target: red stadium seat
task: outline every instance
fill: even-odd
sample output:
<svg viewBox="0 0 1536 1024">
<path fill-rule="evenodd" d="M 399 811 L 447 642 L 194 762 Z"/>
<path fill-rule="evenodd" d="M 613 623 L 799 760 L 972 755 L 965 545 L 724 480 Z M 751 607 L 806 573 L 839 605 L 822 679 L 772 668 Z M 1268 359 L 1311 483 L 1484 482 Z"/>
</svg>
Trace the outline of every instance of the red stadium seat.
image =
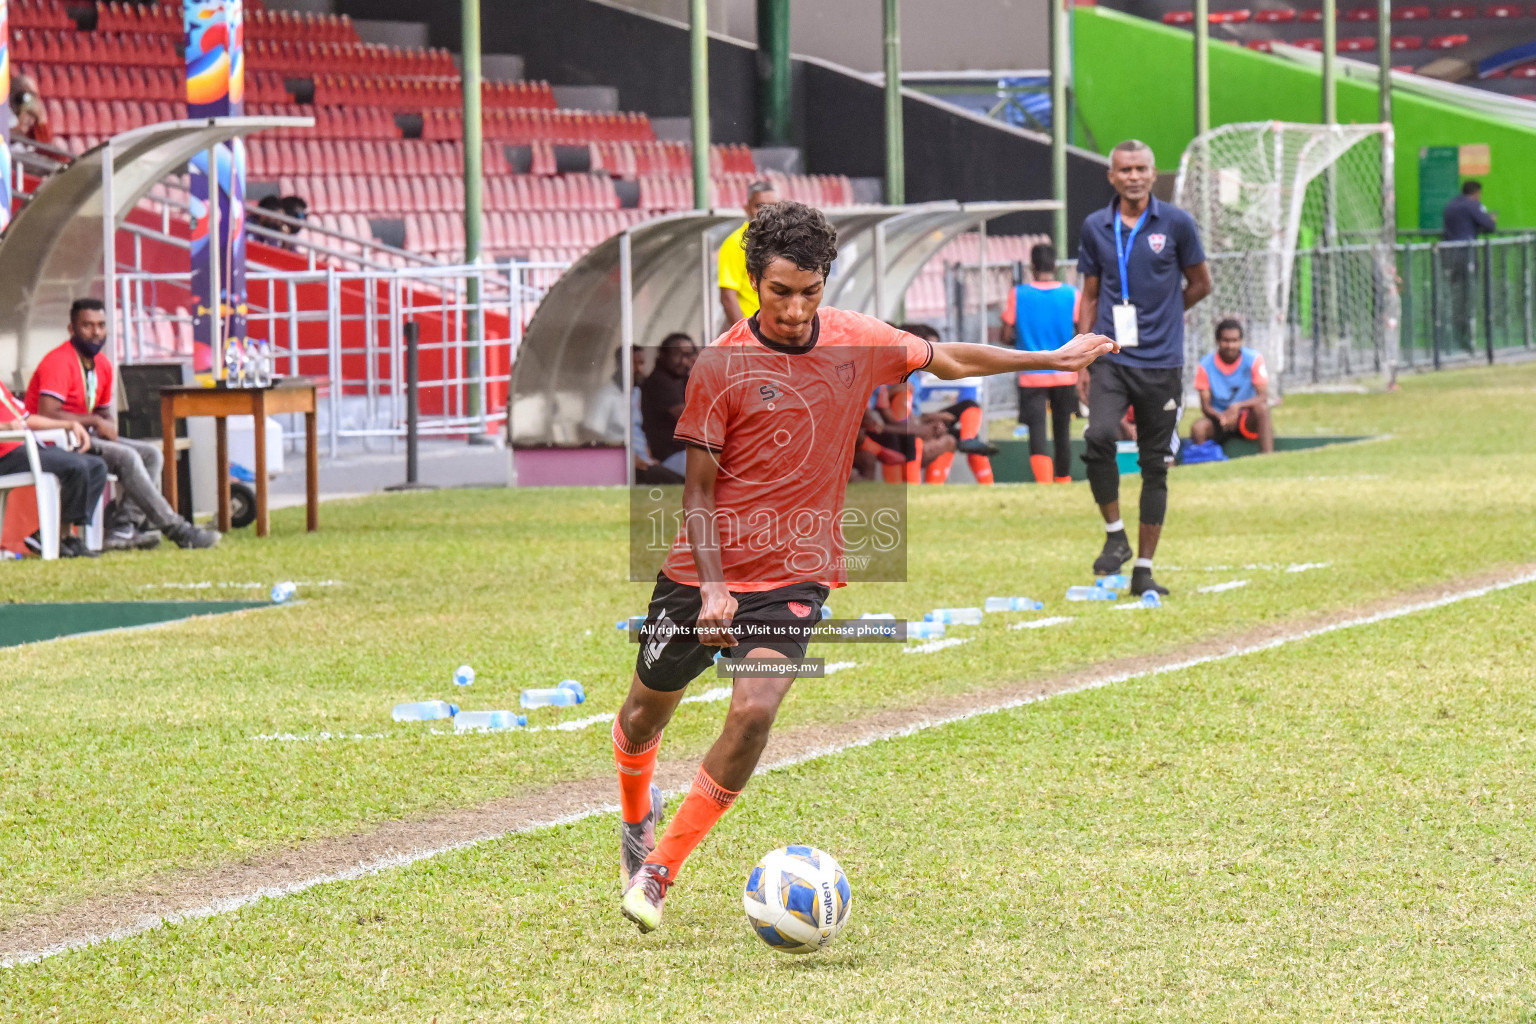
<svg viewBox="0 0 1536 1024">
<path fill-rule="evenodd" d="M 1336 47 L 1337 52 L 1365 52 L 1375 49 L 1377 39 L 1367 36 L 1357 36 L 1344 38 L 1337 40 Z"/>
<path fill-rule="evenodd" d="M 1250 39 L 1245 44 L 1246 48 L 1261 52 L 1271 52 L 1272 46 L 1272 41 L 1267 39 Z"/>
<path fill-rule="evenodd" d="M 1233 24 L 1244 23 L 1250 20 L 1252 12 L 1246 9 L 1234 9 L 1225 11 L 1209 12 L 1207 21 L 1212 24 Z"/>
<path fill-rule="evenodd" d="M 1450 34 L 1433 37 L 1426 43 L 1430 49 L 1452 49 L 1467 43 L 1469 37 L 1465 34 Z"/>
<path fill-rule="evenodd" d="M 1447 20 L 1470 19 L 1477 18 L 1479 13 L 1476 5 L 1472 3 L 1451 3 L 1440 7 L 1436 13 L 1438 18 Z"/>
<path fill-rule="evenodd" d="M 1322 13 L 1320 9 L 1316 8 L 1309 8 L 1299 11 L 1297 21 L 1307 23 L 1321 22 L 1322 18 Z"/>
<path fill-rule="evenodd" d="M 1522 17 L 1524 12 L 1520 5 L 1508 3 L 1496 3 L 1484 8 L 1484 16 L 1488 18 L 1515 18 Z"/>
<path fill-rule="evenodd" d="M 1181 26 L 1192 24 L 1194 20 L 1193 12 L 1189 11 L 1171 11 L 1164 14 L 1162 19 L 1164 24 Z"/>
<path fill-rule="evenodd" d="M 1509 69 L 1508 74 L 1510 78 L 1521 79 L 1536 79 L 1536 61 L 1532 61 Z"/>
<path fill-rule="evenodd" d="M 1374 22 L 1378 20 L 1378 12 L 1376 7 L 1372 6 L 1352 7 L 1346 11 L 1341 11 L 1339 17 L 1341 21 L 1358 22 Z"/>
<path fill-rule="evenodd" d="M 1408 36 L 1393 36 L 1391 42 L 1391 48 L 1395 51 L 1413 51 L 1421 49 L 1423 42 L 1422 37 L 1414 35 Z"/>
</svg>

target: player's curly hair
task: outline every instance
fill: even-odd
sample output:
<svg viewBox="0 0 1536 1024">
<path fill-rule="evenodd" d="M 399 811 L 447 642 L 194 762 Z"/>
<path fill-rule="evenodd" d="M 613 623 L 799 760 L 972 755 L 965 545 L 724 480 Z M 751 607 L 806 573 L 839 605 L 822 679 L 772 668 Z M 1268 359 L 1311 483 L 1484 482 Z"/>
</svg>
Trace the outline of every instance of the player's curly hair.
<svg viewBox="0 0 1536 1024">
<path fill-rule="evenodd" d="M 825 279 L 837 254 L 837 232 L 820 210 L 794 201 L 780 201 L 760 209 L 746 231 L 743 243 L 746 253 L 746 267 L 752 278 L 759 280 L 774 258 L 785 258 L 802 270 L 819 272 Z"/>
</svg>

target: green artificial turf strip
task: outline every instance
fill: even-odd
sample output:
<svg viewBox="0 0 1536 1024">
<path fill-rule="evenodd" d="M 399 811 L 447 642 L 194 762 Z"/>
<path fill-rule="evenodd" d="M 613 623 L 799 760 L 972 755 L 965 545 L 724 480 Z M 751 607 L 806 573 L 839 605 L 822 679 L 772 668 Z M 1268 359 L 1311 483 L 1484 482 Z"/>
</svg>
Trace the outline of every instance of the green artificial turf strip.
<svg viewBox="0 0 1536 1024">
<path fill-rule="evenodd" d="M 1 922 L 97 893 L 129 890 L 150 875 L 260 854 L 387 820 L 474 804 L 556 779 L 600 775 L 611 770 L 607 729 L 468 737 L 432 736 L 424 726 L 392 724 L 388 709 L 398 701 L 439 697 L 473 708 L 513 706 L 518 688 L 577 677 L 591 698 L 583 708 L 534 712 L 534 725 L 614 710 L 627 686 L 634 655 L 612 623 L 643 608 L 650 586 L 623 582 L 625 494 L 615 490 L 465 491 L 393 496 L 326 505 L 321 534 L 302 534 L 300 511 L 279 512 L 270 541 L 237 534 L 214 552 L 159 551 L 68 563 L 7 563 L 1 568 L 11 600 L 248 597 L 282 578 L 299 580 L 302 604 L 131 634 L 71 640 L 0 652 L 0 918 Z M 1182 644 L 1272 621 L 1338 609 L 1493 567 L 1536 561 L 1529 511 L 1536 503 L 1534 365 L 1407 379 L 1400 394 L 1292 397 L 1279 412 L 1282 430 L 1391 435 L 1374 443 L 1176 470 L 1159 575 L 1177 591 L 1160 613 L 1122 612 L 1060 600 L 1067 585 L 1084 582 L 1099 539 L 1087 487 L 921 488 L 912 492 L 910 583 L 858 585 L 831 597 L 839 617 L 880 610 L 915 616 L 937 605 L 978 604 L 988 594 L 1030 594 L 1077 621 L 1045 631 L 1007 631 L 1004 616 L 968 632 L 977 642 L 921 657 L 871 645 L 813 648 L 812 653 L 859 667 L 794 689 L 779 722 L 786 727 L 836 721 L 951 693 Z M 667 733 L 665 757 L 702 753 L 717 731 L 724 704 L 687 705 Z M 387 738 L 309 743 L 256 742 L 258 734 L 326 732 Z M 1332 563 L 1306 573 L 1204 568 L 1253 564 Z M 471 691 L 450 685 L 452 668 L 467 661 L 480 673 Z M 1220 595 L 1193 594 L 1194 586 L 1244 578 L 1249 586 Z M 1137 484 L 1127 482 L 1126 508 L 1133 509 Z"/>
<path fill-rule="evenodd" d="M 0 989 L 0 1010 L 34 1021 L 461 1021 L 1027 1020 L 1032 1021 L 1525 1021 L 1536 1000 L 1536 885 L 1529 870 L 1536 829 L 1528 748 L 1536 731 L 1536 586 L 1522 586 L 1457 605 L 1324 636 L 1242 658 L 1070 695 L 834 755 L 757 778 L 686 868 L 658 933 L 643 937 L 617 915 L 612 815 L 480 845 L 405 868 L 12 969 Z M 795 959 L 771 951 L 749 931 L 740 908 L 740 884 L 757 855 L 785 842 L 814 842 L 837 855 L 852 881 L 855 902 L 843 937 L 826 953 Z"/>
</svg>

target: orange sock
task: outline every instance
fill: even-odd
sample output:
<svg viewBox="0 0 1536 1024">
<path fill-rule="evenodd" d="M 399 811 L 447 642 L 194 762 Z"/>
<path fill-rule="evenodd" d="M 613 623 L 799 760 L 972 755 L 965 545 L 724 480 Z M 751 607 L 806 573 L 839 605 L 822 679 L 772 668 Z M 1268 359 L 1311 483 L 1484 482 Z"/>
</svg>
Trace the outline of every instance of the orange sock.
<svg viewBox="0 0 1536 1024">
<path fill-rule="evenodd" d="M 1053 481 L 1054 467 L 1052 458 L 1047 455 L 1031 455 L 1030 462 L 1036 484 L 1048 484 Z"/>
<path fill-rule="evenodd" d="M 905 470 L 905 477 L 906 483 L 915 485 L 922 483 L 922 464 L 923 442 L 922 438 L 914 438 L 915 453 L 914 458 L 906 463 Z"/>
<path fill-rule="evenodd" d="M 866 435 L 863 439 L 859 446 L 860 451 L 868 454 L 877 455 L 884 450 L 882 445 Z"/>
<path fill-rule="evenodd" d="M 885 483 L 892 484 L 901 483 L 906 475 L 905 464 L 882 464 L 881 465 L 882 476 Z"/>
<path fill-rule="evenodd" d="M 977 483 L 983 485 L 990 485 L 994 483 L 993 473 L 988 456 L 971 454 L 967 456 L 968 462 L 973 475 Z"/>
<path fill-rule="evenodd" d="M 701 766 L 689 792 L 670 822 L 648 862 L 663 865 L 668 869 L 667 878 L 674 882 L 683 863 L 732 804 L 741 791 L 729 791 L 718 785 Z"/>
<path fill-rule="evenodd" d="M 1056 477 L 1054 482 L 1058 484 L 1068 484 L 1072 482 L 1072 478 L 1069 474 L 1065 476 L 1060 476 Z"/>
<path fill-rule="evenodd" d="M 978 406 L 964 409 L 959 415 L 958 422 L 961 439 L 969 439 L 977 437 L 981 428 L 983 410 Z"/>
<path fill-rule="evenodd" d="M 925 472 L 926 484 L 943 484 L 947 481 L 954 456 L 954 452 L 945 452 L 937 456 L 927 467 Z"/>
<path fill-rule="evenodd" d="M 625 822 L 636 823 L 644 819 L 651 809 L 650 789 L 658 754 L 660 735 L 645 745 L 635 745 L 624 734 L 616 718 L 611 732 L 620 788 L 621 817 Z"/>
</svg>

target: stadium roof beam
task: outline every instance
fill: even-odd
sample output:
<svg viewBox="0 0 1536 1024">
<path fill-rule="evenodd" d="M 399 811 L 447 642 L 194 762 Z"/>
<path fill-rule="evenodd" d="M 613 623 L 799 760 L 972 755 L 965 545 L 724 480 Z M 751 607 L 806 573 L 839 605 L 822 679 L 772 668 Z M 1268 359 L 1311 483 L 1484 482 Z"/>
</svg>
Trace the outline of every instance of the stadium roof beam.
<svg viewBox="0 0 1536 1024">
<path fill-rule="evenodd" d="M 719 210 L 666 216 L 630 228 L 632 298 L 628 312 L 622 307 L 619 235 L 611 237 L 579 259 L 545 294 L 516 355 L 511 385 L 511 432 L 514 445 L 533 447 L 575 447 L 592 442 L 580 430 L 588 396 L 598 392 L 615 373 L 614 352 L 630 345 L 654 349 L 667 334 L 680 330 L 696 338 L 714 339 L 715 321 L 714 255 L 725 236 L 742 222 L 739 210 Z M 826 290 L 826 305 L 891 317 L 922 266 L 952 238 L 996 217 L 1018 212 L 1055 210 L 1054 200 L 971 203 L 944 202 L 903 207 L 861 207 L 827 212 L 839 231 L 839 256 Z M 625 339 L 622 324 L 632 323 L 632 337 Z M 876 254 L 876 232 L 882 237 Z"/>
<path fill-rule="evenodd" d="M 0 241 L 0 376 L 21 380 L 56 341 L 67 323 L 70 304 L 102 278 L 107 231 L 103 213 L 107 205 L 115 228 L 158 182 L 184 166 L 194 156 L 222 142 L 268 129 L 311 126 L 314 120 L 306 117 L 221 117 L 154 124 L 124 132 L 75 159 L 66 169 L 44 181 L 29 204 L 20 211 Z M 103 174 L 110 153 L 110 175 Z"/>
</svg>

